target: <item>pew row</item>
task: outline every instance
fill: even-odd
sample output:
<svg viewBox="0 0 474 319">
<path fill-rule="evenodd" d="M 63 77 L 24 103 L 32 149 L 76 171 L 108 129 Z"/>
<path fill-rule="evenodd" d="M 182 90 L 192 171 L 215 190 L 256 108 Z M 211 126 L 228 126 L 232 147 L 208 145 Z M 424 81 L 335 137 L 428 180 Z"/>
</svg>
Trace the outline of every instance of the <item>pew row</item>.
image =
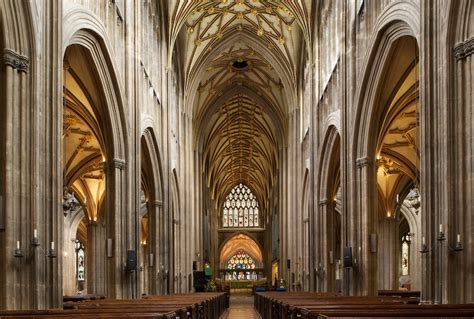
<svg viewBox="0 0 474 319">
<path fill-rule="evenodd" d="M 474 317 L 474 304 L 438 305 L 419 305 L 419 299 L 415 297 L 385 296 L 368 297 L 358 296 L 349 297 L 345 296 L 340 296 L 330 293 L 320 293 L 296 292 L 292 293 L 272 292 L 262 292 L 255 295 L 255 307 L 263 319 L 276 319 L 299 318 L 307 319 L 318 318 L 359 318 L 428 317 L 432 318 L 441 317 Z"/>
<path fill-rule="evenodd" d="M 107 318 L 139 318 L 174 319 L 179 318 L 210 319 L 219 318 L 226 309 L 226 299 L 224 293 L 194 293 L 190 294 L 185 294 L 154 296 L 149 296 L 143 299 L 109 299 L 83 300 L 75 302 L 65 302 L 62 309 L 18 311 L 0 311 L 0 318 Z"/>
</svg>

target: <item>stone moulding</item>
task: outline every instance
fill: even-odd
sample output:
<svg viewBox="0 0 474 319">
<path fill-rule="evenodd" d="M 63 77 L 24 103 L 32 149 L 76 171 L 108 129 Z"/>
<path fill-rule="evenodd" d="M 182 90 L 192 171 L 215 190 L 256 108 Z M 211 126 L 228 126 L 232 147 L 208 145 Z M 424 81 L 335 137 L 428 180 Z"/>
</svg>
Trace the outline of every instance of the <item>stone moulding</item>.
<svg viewBox="0 0 474 319">
<path fill-rule="evenodd" d="M 11 66 L 12 68 L 17 70 L 18 72 L 22 72 L 26 73 L 28 72 L 30 60 L 29 57 L 22 55 L 9 48 L 5 48 L 3 52 L 3 58 L 5 65 Z"/>
<path fill-rule="evenodd" d="M 163 203 L 163 202 L 159 200 L 155 200 L 153 203 L 154 208 L 155 207 L 160 207 L 158 208 L 162 207 Z"/>
<path fill-rule="evenodd" d="M 112 161 L 112 165 L 113 167 L 118 169 L 123 170 L 126 168 L 126 161 L 122 159 L 120 159 L 114 158 Z"/>
<path fill-rule="evenodd" d="M 356 166 L 357 168 L 361 168 L 366 166 L 370 164 L 370 159 L 367 157 L 363 157 L 356 160 Z"/>
<path fill-rule="evenodd" d="M 456 45 L 453 50 L 455 55 L 456 61 L 459 61 L 464 59 L 471 55 L 474 51 L 474 37 L 467 40 Z"/>
</svg>

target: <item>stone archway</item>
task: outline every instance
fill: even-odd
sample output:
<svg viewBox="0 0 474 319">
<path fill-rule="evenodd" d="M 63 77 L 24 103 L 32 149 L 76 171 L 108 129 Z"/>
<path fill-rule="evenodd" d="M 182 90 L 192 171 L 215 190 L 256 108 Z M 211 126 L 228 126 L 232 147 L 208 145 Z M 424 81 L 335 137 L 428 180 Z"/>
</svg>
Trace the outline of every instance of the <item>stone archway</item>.
<svg viewBox="0 0 474 319">
<path fill-rule="evenodd" d="M 221 246 L 219 256 L 219 268 L 217 272 L 222 280 L 230 282 L 243 280 L 256 281 L 263 277 L 264 271 L 264 265 L 262 249 L 258 243 L 249 235 L 242 233 L 238 233 L 227 239 Z"/>
<path fill-rule="evenodd" d="M 107 31 L 101 20 L 90 11 L 80 5 L 70 4 L 65 4 L 64 8 L 63 19 L 62 47 L 63 57 L 67 57 L 70 48 L 79 48 L 83 55 L 87 57 L 86 65 L 90 66 L 89 71 L 78 67 L 76 71 L 86 84 L 85 90 L 95 93 L 90 96 L 92 100 L 93 114 L 97 115 L 96 121 L 100 130 L 103 139 L 102 148 L 104 155 L 103 171 L 106 180 L 103 198 L 100 202 L 98 218 L 90 232 L 96 233 L 97 241 L 91 241 L 90 245 L 96 242 L 94 255 L 98 257 L 97 266 L 90 269 L 88 278 L 91 279 L 91 271 L 98 270 L 97 276 L 98 281 L 92 280 L 94 292 L 103 293 L 110 297 L 118 298 L 135 296 L 137 292 L 137 285 L 131 274 L 123 271 L 123 262 L 126 258 L 128 249 L 136 250 L 138 246 L 138 230 L 133 232 L 132 236 L 126 233 L 123 224 L 129 219 L 128 215 L 132 207 L 133 198 L 127 189 L 131 188 L 131 182 L 132 170 L 127 170 L 129 151 L 128 129 L 125 114 L 124 104 L 126 100 L 117 75 L 117 68 L 111 55 L 112 47 L 108 38 Z M 106 241 L 110 243 L 108 251 L 105 251 L 106 246 L 102 243 Z M 134 218 L 132 227 L 135 229 L 136 220 Z M 93 262 L 92 258 L 88 258 L 89 262 Z"/>
<path fill-rule="evenodd" d="M 141 282 L 140 293 L 153 294 L 164 293 L 164 278 L 161 272 L 162 265 L 168 264 L 168 260 L 165 256 L 166 249 L 164 247 L 168 239 L 165 235 L 166 227 L 168 220 L 163 214 L 163 188 L 161 158 L 153 129 L 148 127 L 143 130 L 141 141 L 141 177 L 140 230 L 140 238 L 141 246 L 139 257 L 142 266 L 141 273 Z"/>
<path fill-rule="evenodd" d="M 331 125 L 327 129 L 321 152 L 325 156 L 320 160 L 319 179 L 319 206 L 321 210 L 318 233 L 322 234 L 322 240 L 318 247 L 319 251 L 318 261 L 315 265 L 315 273 L 316 287 L 319 291 L 324 290 L 332 291 L 341 289 L 341 268 L 340 263 L 342 256 L 342 244 L 341 213 L 336 211 L 337 200 L 340 204 L 340 196 L 341 186 L 340 175 L 341 141 L 339 133 L 335 125 Z"/>
<path fill-rule="evenodd" d="M 352 289 L 353 293 L 375 295 L 379 286 L 378 280 L 373 280 L 373 273 L 379 273 L 378 257 L 373 242 L 380 229 L 379 223 L 381 211 L 380 200 L 380 190 L 377 185 L 377 170 L 381 163 L 380 151 L 383 147 L 383 141 L 391 122 L 399 109 L 399 100 L 414 98 L 406 90 L 417 96 L 418 89 L 418 73 L 417 68 L 413 73 L 416 78 L 416 89 L 412 85 L 408 87 L 401 87 L 403 80 L 407 79 L 417 63 L 418 43 L 416 39 L 418 27 L 417 20 L 409 13 L 404 12 L 402 7 L 392 7 L 379 17 L 378 26 L 378 31 L 372 40 L 372 52 L 367 61 L 364 78 L 356 92 L 357 109 L 356 114 L 356 122 L 361 125 L 355 125 L 352 144 L 353 157 L 354 161 L 349 164 L 353 166 L 352 174 L 354 194 L 354 201 L 350 203 L 353 214 L 349 223 L 357 223 L 363 226 L 364 232 L 349 230 L 349 236 L 357 266 L 354 272 Z M 387 206 L 394 208 L 393 197 L 400 190 L 396 188 L 390 188 L 390 198 Z M 420 173 L 408 174 L 405 183 L 412 177 Z M 395 17 L 407 15 L 401 22 Z M 385 207 L 385 215 L 394 217 Z M 379 246 L 383 240 L 378 238 Z M 403 182 L 396 184 L 401 187 Z M 401 51 L 405 47 L 407 51 Z M 390 73 L 390 77 L 384 76 Z M 401 94 L 396 95 L 397 91 Z"/>
</svg>

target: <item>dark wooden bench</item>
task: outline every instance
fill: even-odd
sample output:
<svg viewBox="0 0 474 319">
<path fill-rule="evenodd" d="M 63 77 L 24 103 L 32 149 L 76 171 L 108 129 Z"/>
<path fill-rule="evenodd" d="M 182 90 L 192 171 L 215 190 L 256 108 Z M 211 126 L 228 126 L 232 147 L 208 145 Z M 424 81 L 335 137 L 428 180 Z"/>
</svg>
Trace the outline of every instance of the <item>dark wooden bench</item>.
<svg viewBox="0 0 474 319">
<path fill-rule="evenodd" d="M 139 311 L 141 310 L 125 311 L 122 309 L 76 309 L 72 310 L 54 309 L 47 310 L 3 311 L 0 312 L 0 318 L 78 318 L 132 318 L 175 319 L 176 317 L 176 312 Z"/>
<path fill-rule="evenodd" d="M 392 296 L 405 297 L 420 298 L 421 294 L 420 291 L 416 291 L 398 290 L 379 290 L 378 292 L 378 296 Z"/>
<path fill-rule="evenodd" d="M 474 317 L 474 305 L 408 305 L 374 305 L 355 307 L 341 307 L 329 309 L 312 309 L 307 316 L 301 316 L 301 318 L 345 318 L 349 317 L 356 318 L 378 318 L 409 317 L 428 318 L 465 317 Z"/>
<path fill-rule="evenodd" d="M 63 296 L 63 302 L 70 302 L 79 301 L 90 300 L 105 299 L 105 297 L 104 295 L 92 294 L 84 294 L 82 295 L 67 295 Z"/>
<path fill-rule="evenodd" d="M 225 293 L 197 293 L 192 294 L 149 296 L 143 299 L 95 299 L 85 298 L 79 301 L 70 301 L 64 303 L 64 309 L 39 310 L 23 311 L 0 311 L 0 318 L 96 318 L 155 318 L 159 319 L 180 318 L 186 318 L 209 319 L 219 318 L 226 308 Z"/>
<path fill-rule="evenodd" d="M 108 299 L 64 304 L 66 308 L 73 307 L 71 308 L 82 309 L 99 308 L 106 309 L 119 307 L 124 308 L 133 307 L 141 309 L 160 310 L 174 310 L 179 318 L 217 318 L 226 310 L 225 293 L 195 293 L 193 294 L 187 294 L 152 296 L 147 296 L 146 298 L 137 300 L 135 299 L 116 300 Z"/>
<path fill-rule="evenodd" d="M 300 318 L 304 319 L 323 318 L 344 318 L 355 317 L 359 318 L 392 317 L 474 317 L 474 304 L 448 305 L 425 305 L 413 304 L 413 300 L 418 298 L 411 296 L 391 296 L 393 295 L 371 297 L 355 296 L 350 297 L 340 296 L 336 296 L 324 293 L 276 293 L 267 292 L 263 293 L 257 293 L 255 297 L 255 306 L 263 319 L 290 318 Z"/>
</svg>

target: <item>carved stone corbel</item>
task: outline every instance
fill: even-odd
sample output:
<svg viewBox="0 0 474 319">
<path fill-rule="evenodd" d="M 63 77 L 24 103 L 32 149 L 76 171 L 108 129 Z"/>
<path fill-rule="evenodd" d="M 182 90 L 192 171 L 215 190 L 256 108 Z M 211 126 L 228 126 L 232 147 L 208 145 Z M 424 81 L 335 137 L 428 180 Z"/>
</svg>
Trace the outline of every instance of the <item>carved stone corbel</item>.
<svg viewBox="0 0 474 319">
<path fill-rule="evenodd" d="M 163 202 L 159 200 L 156 200 L 151 204 L 155 207 L 161 208 L 163 204 Z"/>
<path fill-rule="evenodd" d="M 29 68 L 29 65 L 30 61 L 28 57 L 20 54 L 11 49 L 7 48 L 4 48 L 3 57 L 3 58 L 5 65 L 10 66 L 14 69 L 15 69 L 19 72 L 22 72 L 27 73 Z"/>
<path fill-rule="evenodd" d="M 356 166 L 357 168 L 361 168 L 366 166 L 370 164 L 370 159 L 367 157 L 361 157 L 363 158 L 358 158 L 356 161 Z"/>
<path fill-rule="evenodd" d="M 458 61 L 462 60 L 471 55 L 474 51 L 474 38 L 472 38 L 467 40 L 456 45 L 453 50 L 455 55 L 456 61 Z"/>
<path fill-rule="evenodd" d="M 112 161 L 112 167 L 122 170 L 125 170 L 126 168 L 126 164 L 125 160 L 116 158 L 115 157 Z"/>
</svg>

